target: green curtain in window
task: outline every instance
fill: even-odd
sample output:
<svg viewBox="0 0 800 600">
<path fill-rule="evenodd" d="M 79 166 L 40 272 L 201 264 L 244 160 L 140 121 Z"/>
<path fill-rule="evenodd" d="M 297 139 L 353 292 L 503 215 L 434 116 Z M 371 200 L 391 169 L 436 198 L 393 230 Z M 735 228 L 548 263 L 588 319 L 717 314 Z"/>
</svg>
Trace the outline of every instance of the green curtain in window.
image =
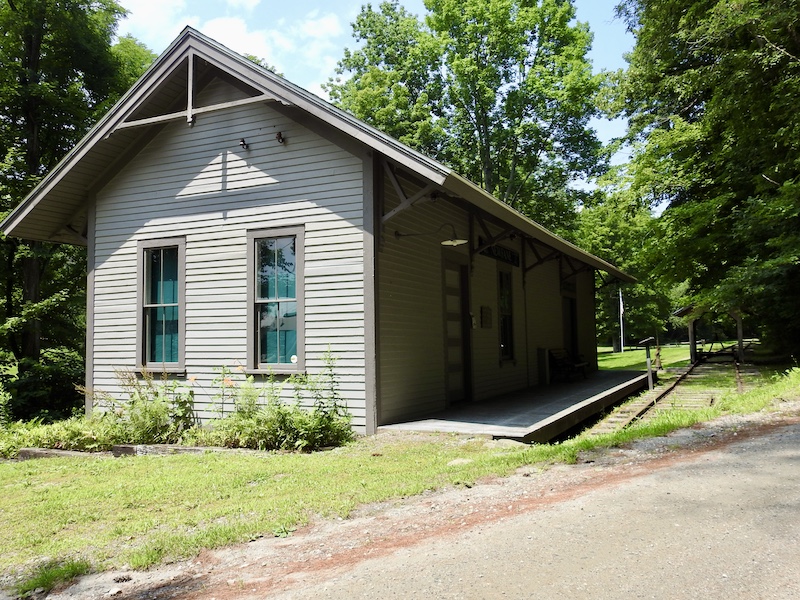
<svg viewBox="0 0 800 600">
<path fill-rule="evenodd" d="M 178 247 L 173 247 L 148 249 L 146 252 L 147 280 L 148 285 L 146 314 L 147 330 L 147 363 L 172 363 L 179 362 L 179 348 Z"/>
</svg>

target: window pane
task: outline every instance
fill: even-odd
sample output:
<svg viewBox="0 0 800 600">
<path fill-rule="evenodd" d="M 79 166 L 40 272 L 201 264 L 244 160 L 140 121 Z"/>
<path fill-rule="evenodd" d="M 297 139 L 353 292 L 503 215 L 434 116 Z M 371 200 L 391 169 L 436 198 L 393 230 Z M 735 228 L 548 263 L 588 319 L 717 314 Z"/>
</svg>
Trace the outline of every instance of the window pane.
<svg viewBox="0 0 800 600">
<path fill-rule="evenodd" d="M 160 298 L 161 262 L 161 249 L 145 250 L 145 266 L 147 270 L 146 279 L 148 288 L 146 296 L 148 304 L 160 304 Z"/>
<path fill-rule="evenodd" d="M 295 298 L 296 263 L 295 250 L 295 237 L 289 238 L 278 238 L 276 252 L 277 275 L 278 279 L 277 286 L 277 298 Z"/>
<path fill-rule="evenodd" d="M 297 302 L 276 302 L 264 304 L 259 307 L 259 362 L 263 364 L 288 364 L 292 362 L 292 357 L 297 355 Z"/>
<path fill-rule="evenodd" d="M 500 345 L 501 343 L 500 353 L 502 358 L 513 358 L 513 323 L 510 315 L 501 315 L 499 319 L 500 335 Z"/>
<path fill-rule="evenodd" d="M 500 303 L 499 310 L 501 314 L 511 314 L 511 277 L 510 273 L 502 272 L 499 275 L 499 288 L 500 286 L 499 299 Z"/>
<path fill-rule="evenodd" d="M 297 302 L 282 302 L 280 308 L 280 323 L 279 328 L 281 333 L 279 362 L 284 363 L 292 363 L 291 357 L 297 354 Z"/>
<path fill-rule="evenodd" d="M 296 262 L 295 237 L 285 237 L 283 238 L 270 238 L 256 241 L 256 248 L 257 254 L 256 291 L 258 300 L 270 300 L 296 297 Z"/>
<path fill-rule="evenodd" d="M 173 363 L 178 362 L 178 306 L 169 306 L 167 307 L 155 307 L 146 309 L 148 344 L 147 362 Z"/>
<path fill-rule="evenodd" d="M 274 364 L 278 362 L 278 303 L 269 303 L 259 306 L 259 362 Z"/>
<path fill-rule="evenodd" d="M 161 304 L 174 304 L 178 303 L 178 248 L 176 247 L 163 248 L 162 261 L 162 288 L 161 292 L 162 296 Z"/>
<path fill-rule="evenodd" d="M 256 291 L 258 299 L 268 299 L 275 298 L 276 285 L 275 264 L 276 244 L 274 239 L 265 239 L 256 241 L 256 249 L 257 255 L 256 264 Z"/>
<path fill-rule="evenodd" d="M 499 272 L 499 323 L 500 345 L 500 357 L 506 359 L 513 359 L 514 354 L 513 343 L 513 325 L 512 302 L 512 283 L 511 274 L 507 272 Z"/>
<path fill-rule="evenodd" d="M 148 288 L 147 293 L 147 303 L 152 305 L 161 304 L 173 304 L 178 302 L 178 248 L 174 247 L 150 249 L 146 250 L 145 261 L 147 271 L 146 278 Z"/>
</svg>

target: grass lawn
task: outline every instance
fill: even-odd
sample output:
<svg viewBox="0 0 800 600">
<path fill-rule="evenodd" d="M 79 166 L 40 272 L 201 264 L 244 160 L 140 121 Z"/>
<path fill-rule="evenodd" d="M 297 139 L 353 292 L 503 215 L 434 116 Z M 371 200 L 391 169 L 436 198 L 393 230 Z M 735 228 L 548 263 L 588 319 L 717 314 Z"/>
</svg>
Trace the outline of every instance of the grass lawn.
<svg viewBox="0 0 800 600">
<path fill-rule="evenodd" d="M 598 347 L 598 364 L 600 369 L 605 370 L 615 369 L 628 370 L 646 370 L 646 353 L 645 348 L 627 349 L 623 352 L 613 352 L 610 347 Z M 662 367 L 681 367 L 689 365 L 689 345 L 665 346 L 660 348 Z M 651 359 L 655 368 L 656 348 L 651 347 Z"/>
<path fill-rule="evenodd" d="M 466 440 L 456 435 L 423 436 L 422 441 L 392 441 L 392 437 L 368 438 L 336 450 L 310 454 L 246 453 L 216 453 L 114 458 L 103 456 L 2 462 L 0 468 L 0 573 L 42 557 L 86 558 L 99 568 L 125 565 L 141 569 L 166 559 L 191 555 L 209 547 L 216 547 L 265 535 L 285 535 L 314 516 L 346 517 L 357 505 L 416 494 L 445 486 L 470 484 L 484 475 L 504 475 L 531 460 L 550 459 L 563 453 L 558 447 L 529 452 L 524 446 L 517 449 L 485 448 L 486 439 Z M 466 464 L 448 465 L 456 458 L 471 460 Z"/>
<path fill-rule="evenodd" d="M 522 465 L 574 461 L 581 450 L 623 444 L 638 437 L 657 435 L 725 413 L 761 410 L 778 398 L 800 397 L 800 369 L 744 395 L 731 395 L 703 413 L 667 411 L 661 421 L 637 425 L 613 435 L 594 437 L 580 436 L 559 444 L 503 447 L 455 435 L 373 436 L 332 451 L 311 454 L 215 453 L 115 458 L 100 456 L 0 462 L 0 574 L 25 575 L 36 562 L 89 564 L 94 571 L 119 566 L 145 568 L 160 562 L 194 555 L 201 550 L 267 536 L 284 536 L 316 516 L 345 518 L 361 504 L 418 494 L 425 490 L 470 484 L 485 476 L 506 476 Z"/>
</svg>

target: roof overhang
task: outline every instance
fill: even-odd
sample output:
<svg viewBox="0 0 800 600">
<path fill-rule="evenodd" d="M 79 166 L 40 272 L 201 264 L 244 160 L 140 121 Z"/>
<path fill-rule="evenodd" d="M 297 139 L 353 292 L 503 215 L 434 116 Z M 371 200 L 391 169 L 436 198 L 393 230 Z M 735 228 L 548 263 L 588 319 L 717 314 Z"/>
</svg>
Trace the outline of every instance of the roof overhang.
<svg viewBox="0 0 800 600">
<path fill-rule="evenodd" d="M 544 227 L 497 199 L 481 188 L 465 178 L 451 171 L 444 184 L 445 189 L 450 190 L 493 217 L 512 226 L 521 233 L 547 246 L 568 257 L 576 259 L 593 268 L 602 271 L 623 282 L 632 283 L 637 281 L 634 277 L 618 269 L 612 264 L 581 249 L 575 245 L 548 230 Z"/>
</svg>

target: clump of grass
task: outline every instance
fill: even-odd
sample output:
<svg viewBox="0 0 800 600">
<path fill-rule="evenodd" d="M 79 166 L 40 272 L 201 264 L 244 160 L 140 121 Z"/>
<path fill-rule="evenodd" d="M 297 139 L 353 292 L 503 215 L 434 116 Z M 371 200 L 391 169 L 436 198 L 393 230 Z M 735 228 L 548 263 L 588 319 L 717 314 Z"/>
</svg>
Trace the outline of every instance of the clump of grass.
<svg viewBox="0 0 800 600">
<path fill-rule="evenodd" d="M 768 383 L 757 387 L 742 394 L 729 394 L 720 399 L 716 406 L 722 411 L 731 414 L 745 414 L 760 411 L 778 402 L 797 399 L 800 395 L 800 367 L 794 367 L 782 373 L 773 375 L 767 379 Z"/>
<path fill-rule="evenodd" d="M 49 561 L 35 568 L 32 574 L 16 584 L 13 589 L 18 596 L 24 597 L 37 590 L 48 592 L 58 586 L 66 584 L 77 578 L 90 572 L 91 567 L 88 561 L 81 559 L 68 559 L 63 561 Z"/>
</svg>

